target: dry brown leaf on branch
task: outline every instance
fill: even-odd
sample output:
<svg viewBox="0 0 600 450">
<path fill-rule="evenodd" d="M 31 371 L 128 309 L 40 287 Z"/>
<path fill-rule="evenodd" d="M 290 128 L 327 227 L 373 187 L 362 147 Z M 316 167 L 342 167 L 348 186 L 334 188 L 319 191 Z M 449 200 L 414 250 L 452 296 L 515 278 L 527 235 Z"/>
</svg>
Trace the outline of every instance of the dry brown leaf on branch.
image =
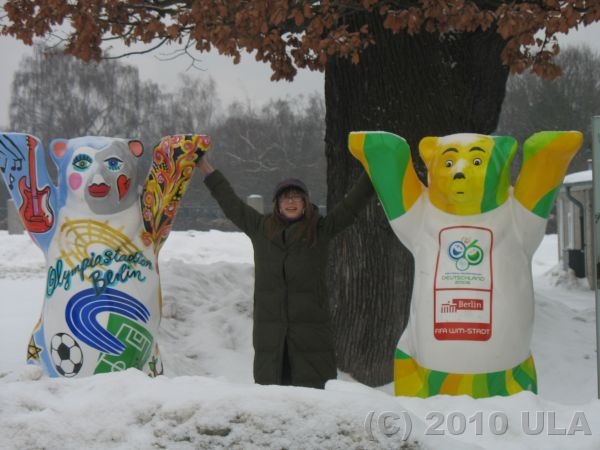
<svg viewBox="0 0 600 450">
<path fill-rule="evenodd" d="M 295 10 L 292 15 L 293 15 L 295 25 L 298 27 L 299 27 L 304 23 L 305 19 L 305 17 L 303 11 L 299 10 Z"/>
</svg>

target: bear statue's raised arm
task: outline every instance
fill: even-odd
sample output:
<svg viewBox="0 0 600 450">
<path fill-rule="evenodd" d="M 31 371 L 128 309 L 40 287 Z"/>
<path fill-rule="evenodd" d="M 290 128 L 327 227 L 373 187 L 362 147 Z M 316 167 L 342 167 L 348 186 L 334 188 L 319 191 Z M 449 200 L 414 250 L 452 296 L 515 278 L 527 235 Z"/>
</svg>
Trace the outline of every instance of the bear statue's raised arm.
<svg viewBox="0 0 600 450">
<path fill-rule="evenodd" d="M 208 135 L 191 134 L 189 135 L 176 135 L 163 137 L 158 144 L 154 147 L 152 163 L 142 191 L 141 204 L 145 231 L 143 233 L 142 238 L 145 243 L 152 244 L 157 255 L 170 232 L 172 223 L 178 210 L 181 199 L 189 183 L 197 162 L 209 148 L 212 143 Z"/>
<path fill-rule="evenodd" d="M 350 133 L 348 141 L 348 147 L 353 156 L 360 161 L 369 176 L 381 202 L 387 217 L 390 221 L 404 215 L 415 203 L 423 191 L 423 187 L 417 175 L 412 162 L 411 150 L 405 139 L 392 133 L 377 131 L 360 131 Z"/>
<path fill-rule="evenodd" d="M 514 192 L 515 199 L 528 210 L 543 218 L 548 218 L 570 162 L 581 146 L 583 139 L 582 133 L 578 131 L 542 131 L 534 134 L 525 141 L 523 147 L 523 160 L 522 167 L 515 185 Z"/>
</svg>

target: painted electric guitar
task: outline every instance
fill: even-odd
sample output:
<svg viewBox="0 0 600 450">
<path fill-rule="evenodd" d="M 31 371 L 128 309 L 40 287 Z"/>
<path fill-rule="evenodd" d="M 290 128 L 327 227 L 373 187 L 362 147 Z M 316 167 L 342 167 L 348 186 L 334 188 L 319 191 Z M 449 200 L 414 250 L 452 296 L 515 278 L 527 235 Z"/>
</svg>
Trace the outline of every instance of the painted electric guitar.
<svg viewBox="0 0 600 450">
<path fill-rule="evenodd" d="M 23 199 L 23 203 L 20 208 L 19 212 L 25 223 L 27 223 L 27 229 L 31 232 L 38 233 L 42 233 L 51 229 L 54 221 L 54 214 L 49 203 L 50 187 L 46 186 L 39 190 L 37 184 L 35 164 L 29 164 L 29 187 L 25 176 L 19 179 L 19 190 Z M 35 162 L 35 140 L 30 136 L 26 137 L 29 161 Z"/>
</svg>

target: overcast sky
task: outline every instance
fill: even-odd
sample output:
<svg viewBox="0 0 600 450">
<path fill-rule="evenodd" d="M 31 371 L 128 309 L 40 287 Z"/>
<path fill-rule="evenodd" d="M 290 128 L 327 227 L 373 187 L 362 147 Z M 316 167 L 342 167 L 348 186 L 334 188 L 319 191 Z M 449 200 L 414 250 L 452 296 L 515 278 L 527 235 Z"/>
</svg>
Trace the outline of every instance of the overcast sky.
<svg viewBox="0 0 600 450">
<path fill-rule="evenodd" d="M 212 76 L 217 83 L 219 96 L 223 101 L 225 106 L 235 99 L 244 101 L 248 99 L 257 105 L 262 104 L 264 100 L 289 96 L 294 96 L 298 94 L 323 93 L 324 78 L 322 73 L 303 70 L 299 72 L 294 82 L 281 81 L 277 82 L 270 82 L 271 72 L 267 64 L 255 62 L 251 55 L 245 53 L 240 64 L 234 65 L 229 58 L 211 54 L 201 54 L 203 70 L 189 69 L 190 60 L 184 57 L 169 61 L 160 60 L 159 56 L 165 57 L 167 50 L 159 50 L 153 54 L 131 56 L 122 61 L 127 64 L 137 65 L 140 70 L 140 75 L 143 80 L 152 80 L 160 85 L 168 87 L 177 83 L 178 74 L 187 72 L 199 76 Z M 13 75 L 22 57 L 33 52 L 31 48 L 12 38 L 3 36 L 0 39 L 0 59 L 2 63 L 0 67 L 0 128 L 5 129 L 8 124 L 8 111 L 10 100 L 10 89 Z M 572 32 L 560 39 L 561 45 L 587 43 L 595 50 L 600 51 L 600 24 L 596 23 L 588 27 Z"/>
<path fill-rule="evenodd" d="M 199 55 L 201 62 L 195 65 L 201 69 L 190 68 L 191 59 L 183 55 L 173 60 L 164 60 L 172 55 L 169 49 L 160 49 L 151 54 L 133 55 L 120 60 L 125 64 L 138 65 L 141 79 L 154 81 L 162 86 L 169 87 L 177 84 L 179 74 L 185 73 L 202 77 L 212 77 L 217 84 L 218 93 L 225 106 L 233 101 L 250 99 L 255 105 L 262 104 L 264 99 L 278 98 L 300 94 L 323 93 L 324 87 L 324 77 L 322 73 L 300 70 L 293 82 L 282 81 L 274 82 L 270 81 L 271 71 L 268 64 L 256 62 L 251 54 L 244 53 L 240 64 L 234 65 L 231 58 L 212 53 Z M 9 123 L 8 112 L 12 79 L 22 57 L 33 54 L 32 48 L 10 37 L 0 36 L 0 107 L 0 127 L 4 128 Z M 112 54 L 119 54 L 113 50 Z"/>
</svg>

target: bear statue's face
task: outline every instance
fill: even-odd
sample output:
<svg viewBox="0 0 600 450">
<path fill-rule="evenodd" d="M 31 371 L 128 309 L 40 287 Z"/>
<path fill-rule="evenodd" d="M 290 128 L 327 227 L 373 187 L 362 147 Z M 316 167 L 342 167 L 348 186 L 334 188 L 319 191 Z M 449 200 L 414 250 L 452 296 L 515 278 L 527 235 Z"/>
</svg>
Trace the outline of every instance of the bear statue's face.
<svg viewBox="0 0 600 450">
<path fill-rule="evenodd" d="M 71 206 L 81 210 L 88 210 L 95 214 L 113 214 L 124 210 L 139 199 L 141 184 L 144 178 L 139 176 L 143 147 L 140 141 L 129 141 L 121 139 L 111 138 L 88 137 L 64 141 L 65 151 L 60 165 L 60 169 L 69 192 L 67 201 Z M 57 147 L 61 142 L 53 144 Z"/>
<path fill-rule="evenodd" d="M 511 138 L 500 138 L 500 140 L 490 136 L 474 134 L 456 134 L 443 137 L 426 137 L 420 141 L 419 150 L 428 170 L 429 198 L 433 205 L 445 212 L 460 215 L 478 214 L 494 208 L 506 200 L 509 182 L 508 169 L 516 148 L 516 142 Z"/>
</svg>

